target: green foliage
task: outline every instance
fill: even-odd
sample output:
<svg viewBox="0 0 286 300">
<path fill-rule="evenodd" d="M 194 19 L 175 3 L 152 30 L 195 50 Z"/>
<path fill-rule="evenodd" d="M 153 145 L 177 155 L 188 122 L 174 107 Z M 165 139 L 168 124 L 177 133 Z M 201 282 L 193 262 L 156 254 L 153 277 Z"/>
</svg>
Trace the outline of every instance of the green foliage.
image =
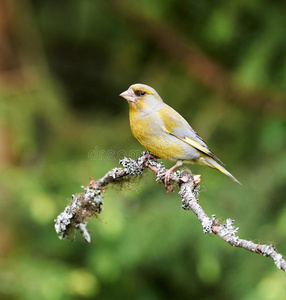
<svg viewBox="0 0 286 300">
<path fill-rule="evenodd" d="M 194 215 L 182 209 L 178 193 L 167 194 L 161 185 L 156 185 L 153 172 L 147 172 L 138 183 L 129 185 L 127 190 L 108 187 L 104 200 L 104 212 L 100 215 L 101 223 L 96 219 L 89 221 L 92 243 L 87 245 L 81 238 L 60 241 L 55 233 L 53 219 L 63 210 L 72 194 L 79 192 L 82 185 L 87 185 L 89 177 L 99 178 L 112 168 L 118 166 L 119 159 L 144 150 L 131 135 L 128 119 L 128 105 L 117 95 L 133 83 L 140 82 L 153 86 L 167 102 L 184 116 L 235 176 L 242 182 L 240 187 L 218 172 L 199 166 L 190 166 L 194 173 L 202 174 L 200 202 L 210 216 L 214 212 L 219 219 L 234 218 L 236 226 L 240 227 L 239 236 L 264 243 L 274 243 L 279 252 L 286 254 L 286 208 L 285 204 L 286 158 L 286 130 L 285 111 L 278 115 L 270 111 L 276 95 L 285 93 L 286 73 L 285 1 L 279 1 L 146 1 L 27 1 L 25 5 L 17 6 L 22 17 L 12 21 L 12 28 L 24 78 L 20 85 L 17 81 L 0 86 L 0 299 L 44 299 L 50 300 L 91 299 L 249 299 L 276 300 L 285 299 L 285 275 L 277 270 L 271 260 L 239 249 L 233 249 L 213 236 L 203 235 L 201 226 Z M 247 93 L 259 88 L 273 96 L 267 109 L 262 110 L 259 97 L 252 102 L 242 104 L 209 88 L 187 72 L 187 66 L 177 61 L 171 60 L 163 50 L 120 14 L 116 4 L 125 5 L 138 14 L 149 18 L 150 22 L 165 22 L 189 43 L 227 71 L 238 90 Z M 25 47 L 32 49 L 40 44 L 36 56 Z M 9 6 L 13 11 L 15 2 Z"/>
</svg>

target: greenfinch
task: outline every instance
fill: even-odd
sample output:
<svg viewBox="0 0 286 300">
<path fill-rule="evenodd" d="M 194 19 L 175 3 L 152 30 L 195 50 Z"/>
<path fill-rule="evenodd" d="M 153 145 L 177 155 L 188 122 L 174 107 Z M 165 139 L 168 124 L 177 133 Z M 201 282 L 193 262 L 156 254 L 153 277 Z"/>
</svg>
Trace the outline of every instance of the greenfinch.
<svg viewBox="0 0 286 300">
<path fill-rule="evenodd" d="M 154 89 L 147 85 L 141 84 L 133 84 L 124 92 L 119 95 L 129 102 L 129 114 L 131 130 L 134 136 L 146 149 L 159 158 L 165 159 L 171 161 L 176 161 L 175 165 L 163 174 L 157 176 L 165 176 L 165 186 L 167 187 L 172 173 L 175 168 L 186 162 L 207 166 L 219 170 L 236 182 L 240 183 L 234 176 L 221 166 L 222 162 L 211 152 L 206 144 L 202 139 L 192 128 L 182 116 L 172 108 L 163 102 L 160 96 Z"/>
</svg>

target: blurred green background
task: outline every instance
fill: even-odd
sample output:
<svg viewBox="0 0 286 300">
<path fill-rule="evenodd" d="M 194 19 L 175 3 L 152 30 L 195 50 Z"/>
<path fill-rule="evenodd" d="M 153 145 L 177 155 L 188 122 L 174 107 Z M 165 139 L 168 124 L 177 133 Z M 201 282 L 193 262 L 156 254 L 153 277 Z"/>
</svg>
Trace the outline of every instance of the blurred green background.
<svg viewBox="0 0 286 300">
<path fill-rule="evenodd" d="M 209 215 L 214 214 L 222 221 L 229 217 L 235 219 L 235 225 L 240 227 L 239 236 L 257 242 L 275 244 L 279 252 L 286 255 L 286 119 L 286 2 L 261 0 L 219 1 L 142 0 L 138 1 L 84 0 L 55 1 L 27 0 L 0 0 L 0 178 L 0 299 L 18 300 L 121 299 L 273 299 L 278 300 L 286 298 L 285 274 L 276 268 L 272 260 L 228 245 L 214 236 L 203 234 L 201 225 L 192 213 L 181 209 L 181 200 L 177 192 L 168 195 L 162 186 L 155 183 L 155 175 L 149 170 L 141 181 L 130 186 L 128 190 L 108 187 L 100 223 L 95 218 L 88 223 L 92 241 L 89 245 L 78 235 L 75 240 L 59 240 L 54 229 L 54 219 L 69 202 L 71 195 L 81 191 L 81 185 L 87 185 L 90 177 L 99 178 L 112 168 L 119 166 L 118 160 L 124 156 L 143 149 L 132 135 L 129 126 L 127 102 L 118 95 L 132 84 L 138 82 L 148 84 L 155 88 L 165 101 L 184 116 L 217 156 L 221 158 L 229 171 L 241 181 L 242 187 L 216 171 L 198 166 L 191 166 L 193 172 L 202 175 L 200 203 Z"/>
</svg>

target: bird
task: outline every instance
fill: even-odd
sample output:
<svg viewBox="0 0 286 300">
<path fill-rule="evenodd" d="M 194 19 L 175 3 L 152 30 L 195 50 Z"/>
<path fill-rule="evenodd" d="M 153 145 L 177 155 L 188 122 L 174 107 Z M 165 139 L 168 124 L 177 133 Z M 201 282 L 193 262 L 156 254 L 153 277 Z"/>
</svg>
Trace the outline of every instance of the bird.
<svg viewBox="0 0 286 300">
<path fill-rule="evenodd" d="M 164 176 L 165 187 L 167 187 L 174 169 L 180 166 L 184 163 L 194 163 L 216 169 L 226 175 L 234 181 L 241 184 L 234 176 L 223 167 L 220 159 L 209 149 L 207 145 L 182 116 L 175 110 L 164 102 L 156 90 L 149 86 L 144 84 L 137 83 L 132 85 L 125 91 L 119 95 L 127 100 L 129 105 L 129 117 L 131 130 L 134 137 L 151 153 L 157 157 L 163 159 L 176 162 L 175 165 L 162 174 L 156 175 L 159 177 Z"/>
</svg>

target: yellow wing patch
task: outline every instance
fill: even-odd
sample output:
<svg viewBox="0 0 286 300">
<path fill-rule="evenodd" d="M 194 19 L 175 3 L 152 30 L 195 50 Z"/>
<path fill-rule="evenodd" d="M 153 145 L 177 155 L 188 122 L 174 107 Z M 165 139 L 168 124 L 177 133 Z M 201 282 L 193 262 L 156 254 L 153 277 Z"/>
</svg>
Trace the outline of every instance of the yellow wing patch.
<svg viewBox="0 0 286 300">
<path fill-rule="evenodd" d="M 181 138 L 183 137 L 175 136 L 177 137 L 188 144 L 202 152 L 208 155 L 211 155 L 212 153 L 209 149 L 203 146 L 194 140 L 187 137 Z"/>
<path fill-rule="evenodd" d="M 188 137 L 183 137 L 185 138 L 176 135 L 171 132 L 165 127 L 163 125 L 163 130 L 170 134 L 171 134 L 195 148 L 204 153 L 208 155 L 211 155 L 212 153 L 209 149 L 203 146 L 199 143 L 192 139 Z"/>
</svg>

